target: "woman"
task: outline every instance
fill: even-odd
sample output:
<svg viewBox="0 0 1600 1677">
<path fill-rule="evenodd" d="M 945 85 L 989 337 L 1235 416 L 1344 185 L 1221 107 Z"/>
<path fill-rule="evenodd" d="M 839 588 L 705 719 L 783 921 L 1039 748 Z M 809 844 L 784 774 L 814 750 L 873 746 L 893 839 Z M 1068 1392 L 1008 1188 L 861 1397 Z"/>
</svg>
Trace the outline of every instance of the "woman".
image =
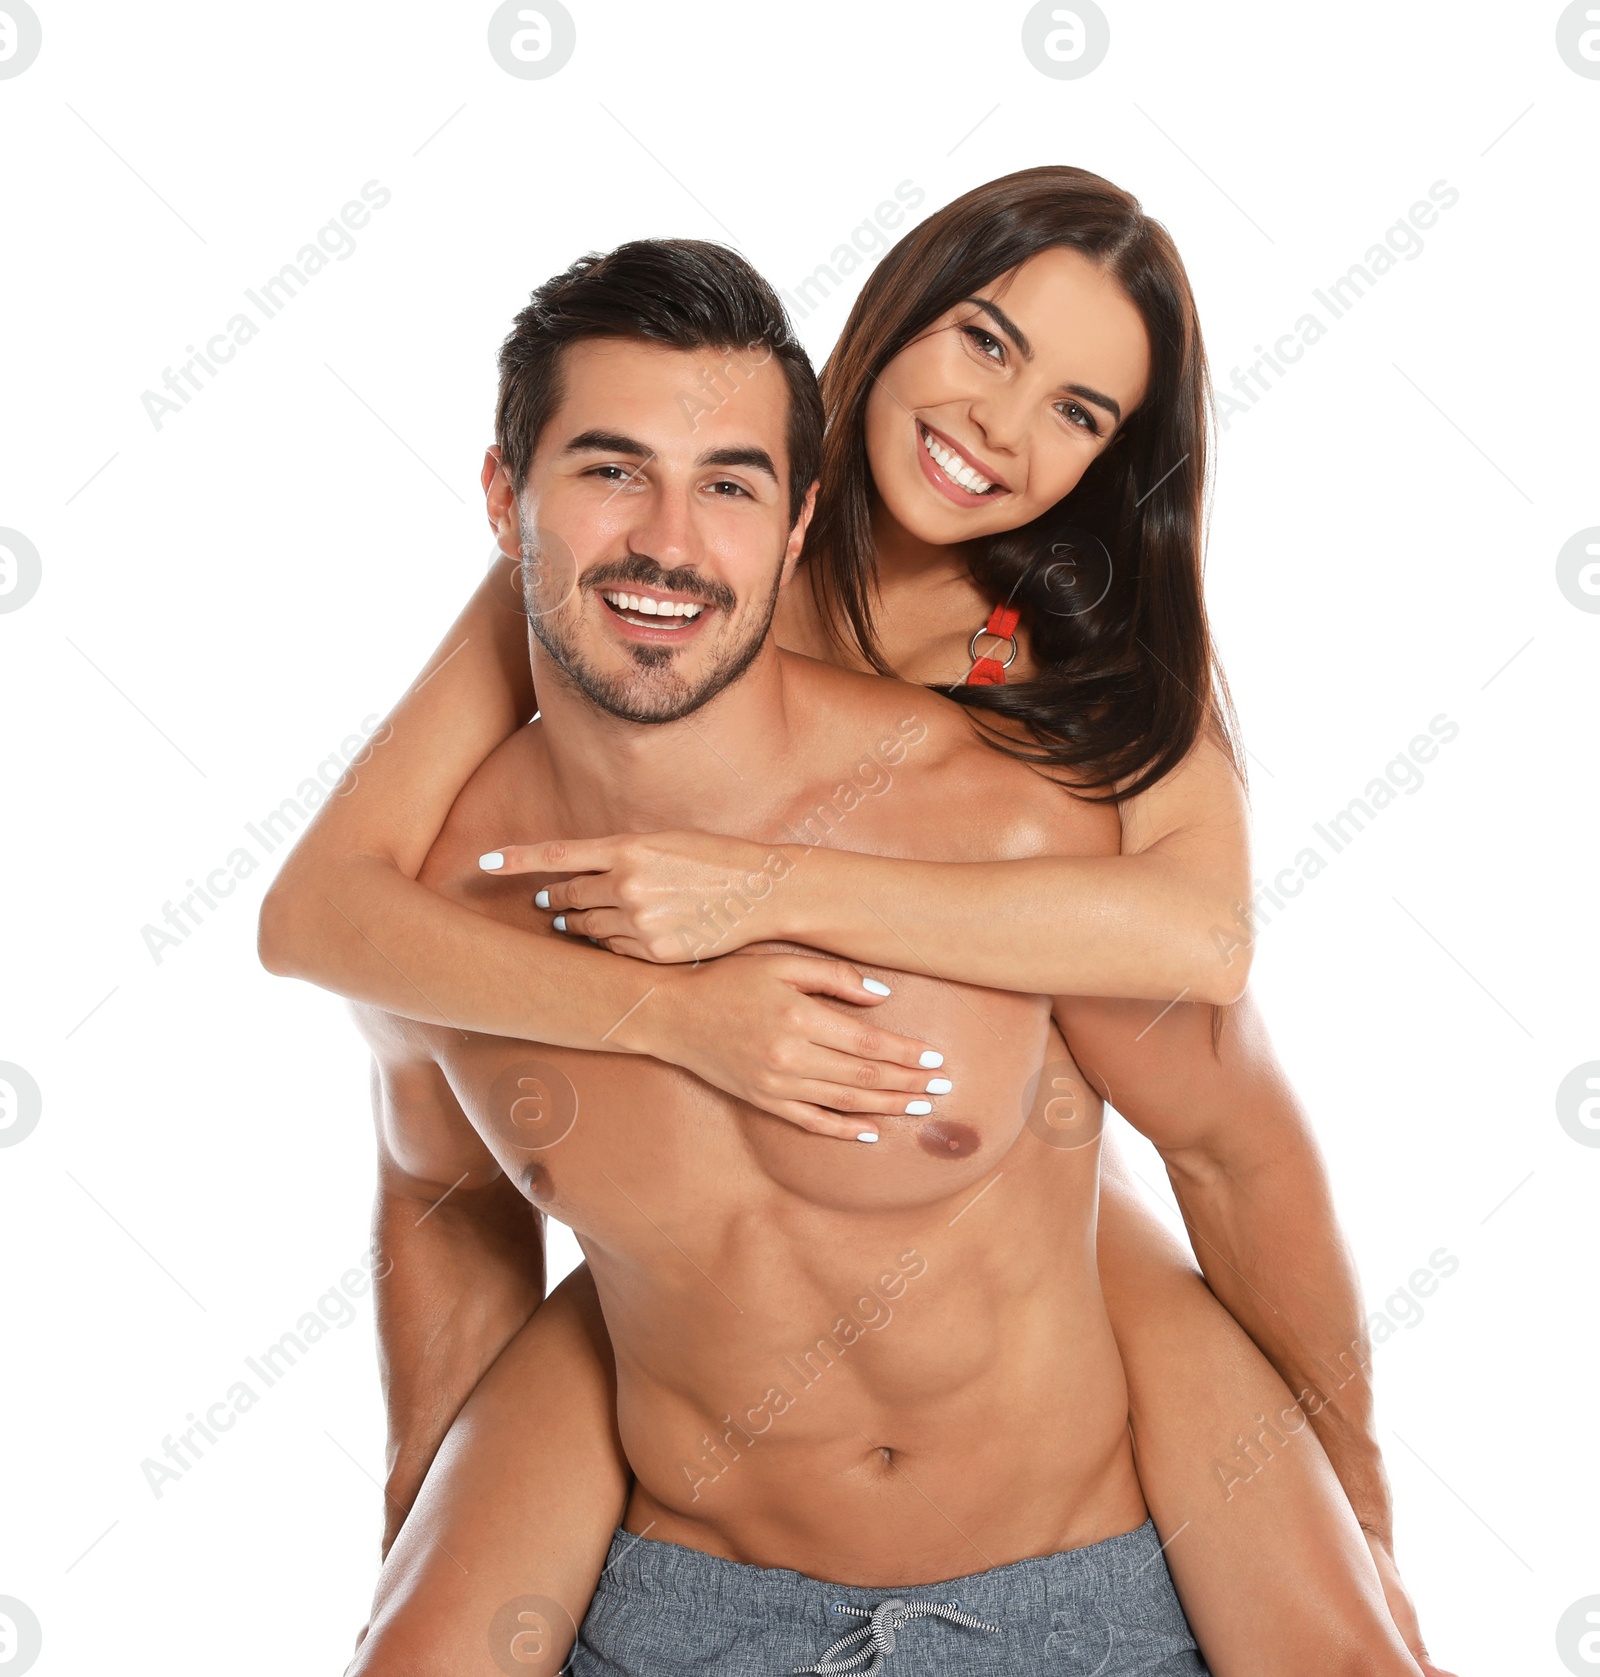
<svg viewBox="0 0 1600 1677">
<path fill-rule="evenodd" d="M 938 867 L 800 847 L 799 883 L 741 911 L 736 928 L 683 945 L 684 909 L 747 878 L 761 859 L 738 841 L 688 834 L 572 845 L 562 857 L 497 852 L 485 866 L 591 870 L 547 895 L 557 927 L 609 945 L 552 950 L 437 900 L 414 881 L 459 785 L 532 704 L 518 622 L 485 585 L 440 664 L 393 718 L 404 748 L 373 759 L 303 841 L 263 910 L 266 961 L 402 1014 L 556 1043 L 653 1053 L 804 1127 L 873 1140 L 871 1117 L 929 1109 L 928 1044 L 871 1032 L 816 997 L 873 1005 L 860 976 L 833 964 L 777 956 L 654 970 L 664 999 L 641 1010 L 635 954 L 663 962 L 784 937 L 888 966 L 920 965 L 970 982 L 1039 993 L 1232 1001 L 1241 990 L 1249 946 L 1235 906 L 1247 893 L 1242 801 L 1199 594 L 1206 385 L 1198 327 L 1177 253 L 1125 194 L 1076 170 L 1034 170 L 973 192 L 908 236 L 870 279 L 824 376 L 829 428 L 806 589 L 790 589 L 778 633 L 788 647 L 939 685 L 972 706 L 997 745 L 1069 781 L 1079 794 L 1119 800 L 1123 857 Z M 1207 1420 L 1293 1399 L 1163 1243 L 1113 1170 L 1102 1213 L 1101 1271 L 1129 1378 L 1141 1473 L 1157 1524 L 1170 1543 L 1190 1524 L 1212 1536 L 1168 1558 L 1215 1670 L 1281 1669 L 1285 1636 L 1301 1635 L 1317 1669 L 1361 1638 L 1365 1671 L 1405 1654 L 1375 1614 L 1378 1584 L 1310 1439 L 1243 1517 L 1218 1522 L 1194 1391 L 1234 1381 Z M 563 1485 L 596 1488 L 592 1504 L 511 1473 L 521 1370 L 565 1366 L 589 1394 L 604 1390 L 604 1345 L 581 1274 L 523 1329 L 467 1408 L 387 1572 L 378 1625 L 383 1650 L 488 1598 L 447 1599 L 425 1550 L 431 1522 L 449 1525 L 452 1550 L 492 1536 L 522 1563 L 553 1537 L 549 1565 L 578 1617 L 625 1477 L 600 1404 L 587 1402 L 560 1457 Z M 1294 1586 L 1269 1613 L 1239 1587 L 1276 1543 L 1294 1548 Z M 535 1495 L 565 1512 L 554 1533 L 525 1511 Z M 916 924 L 917 949 L 890 929 Z M 382 952 L 361 927 L 383 927 Z"/>
</svg>

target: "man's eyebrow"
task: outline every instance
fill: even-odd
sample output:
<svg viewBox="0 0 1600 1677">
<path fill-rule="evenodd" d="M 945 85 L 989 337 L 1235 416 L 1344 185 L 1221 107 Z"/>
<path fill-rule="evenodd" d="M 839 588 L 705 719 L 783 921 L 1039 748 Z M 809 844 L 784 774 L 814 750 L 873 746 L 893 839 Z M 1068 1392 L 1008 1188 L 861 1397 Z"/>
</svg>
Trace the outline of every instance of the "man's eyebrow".
<svg viewBox="0 0 1600 1677">
<path fill-rule="evenodd" d="M 979 297 L 969 297 L 964 301 L 989 315 L 1012 339 L 1024 359 L 1031 359 L 1033 354 L 1031 342 L 1015 323 L 993 302 Z M 1063 389 L 1100 407 L 1110 414 L 1117 425 L 1122 422 L 1122 411 L 1119 403 L 1113 398 L 1090 387 L 1079 384 L 1066 384 Z"/>
<path fill-rule="evenodd" d="M 751 445 L 726 447 L 702 453 L 696 460 L 696 466 L 747 467 L 762 472 L 777 482 L 777 474 L 771 456 L 763 449 Z"/>
<path fill-rule="evenodd" d="M 591 429 L 578 434 L 569 440 L 564 447 L 563 453 L 599 452 L 630 455 L 644 457 L 651 455 L 653 451 L 638 441 L 623 435 L 596 429 Z"/>
</svg>

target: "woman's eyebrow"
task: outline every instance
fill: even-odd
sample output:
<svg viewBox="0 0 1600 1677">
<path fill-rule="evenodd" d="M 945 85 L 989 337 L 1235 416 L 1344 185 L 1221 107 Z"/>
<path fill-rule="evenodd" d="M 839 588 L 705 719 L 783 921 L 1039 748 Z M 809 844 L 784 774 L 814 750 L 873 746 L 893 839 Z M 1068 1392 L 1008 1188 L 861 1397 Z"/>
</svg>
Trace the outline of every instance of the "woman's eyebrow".
<svg viewBox="0 0 1600 1677">
<path fill-rule="evenodd" d="M 1102 408 L 1112 415 L 1114 422 L 1120 425 L 1122 418 L 1122 410 L 1114 398 L 1096 391 L 1089 387 L 1076 384 L 1068 384 L 1061 387 L 1067 392 L 1080 397 Z"/>
<path fill-rule="evenodd" d="M 995 303 L 979 297 L 969 297 L 964 301 L 988 314 L 1011 338 L 1024 359 L 1032 359 L 1033 349 L 1030 340 Z"/>
</svg>

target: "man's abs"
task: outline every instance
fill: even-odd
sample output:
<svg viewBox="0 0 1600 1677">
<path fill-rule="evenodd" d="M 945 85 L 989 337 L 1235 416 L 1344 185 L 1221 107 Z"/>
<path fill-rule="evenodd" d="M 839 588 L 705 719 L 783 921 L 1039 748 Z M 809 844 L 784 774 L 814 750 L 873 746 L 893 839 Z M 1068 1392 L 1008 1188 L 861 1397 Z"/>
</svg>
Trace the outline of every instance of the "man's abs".
<svg viewBox="0 0 1600 1677">
<path fill-rule="evenodd" d="M 1144 1518 L 1127 1444 L 1123 1377 L 1100 1298 L 1093 1258 L 1098 1106 L 1050 1029 L 1045 1001 L 889 973 L 896 994 L 876 1017 L 944 1044 L 954 1090 L 930 1117 L 885 1121 L 879 1144 L 854 1146 L 801 1132 L 658 1062 L 427 1029 L 428 1047 L 479 1135 L 529 1200 L 575 1229 L 590 1261 L 617 1354 L 620 1432 L 638 1483 L 629 1526 L 731 1558 L 869 1582 L 932 1580 L 1113 1535 Z"/>
</svg>

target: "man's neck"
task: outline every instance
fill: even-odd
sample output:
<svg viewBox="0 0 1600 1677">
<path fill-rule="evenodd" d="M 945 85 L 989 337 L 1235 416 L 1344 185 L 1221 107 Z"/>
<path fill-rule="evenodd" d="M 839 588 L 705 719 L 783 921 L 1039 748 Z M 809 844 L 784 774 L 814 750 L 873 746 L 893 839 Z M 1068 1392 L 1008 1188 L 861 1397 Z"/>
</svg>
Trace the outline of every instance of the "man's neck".
<svg viewBox="0 0 1600 1677">
<path fill-rule="evenodd" d="M 705 706 L 676 722 L 641 724 L 621 720 L 599 709 L 569 682 L 530 634 L 530 653 L 540 709 L 542 743 L 550 764 L 556 801 L 576 829 L 592 835 L 688 828 L 740 833 L 785 802 L 781 765 L 794 743 L 784 656 L 770 638 L 744 673 Z"/>
</svg>

